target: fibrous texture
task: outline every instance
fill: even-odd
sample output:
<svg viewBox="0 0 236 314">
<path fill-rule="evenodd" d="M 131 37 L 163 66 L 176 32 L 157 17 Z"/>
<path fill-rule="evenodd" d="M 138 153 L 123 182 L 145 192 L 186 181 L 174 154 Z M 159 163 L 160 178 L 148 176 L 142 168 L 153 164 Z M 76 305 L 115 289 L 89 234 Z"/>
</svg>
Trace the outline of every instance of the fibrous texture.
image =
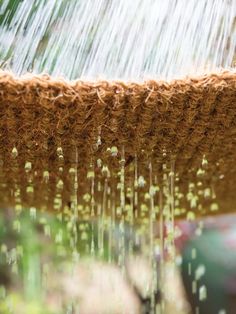
<svg viewBox="0 0 236 314">
<path fill-rule="evenodd" d="M 235 192 L 236 178 L 236 72 L 223 72 L 168 82 L 160 81 L 148 81 L 141 83 L 100 81 L 96 82 L 76 81 L 68 81 L 52 78 L 46 75 L 16 77 L 10 73 L 0 72 L 0 117 L 1 199 L 2 203 L 17 202 L 17 197 L 27 206 L 35 206 L 51 208 L 60 208 L 74 200 L 75 195 L 78 202 L 89 202 L 90 206 L 95 206 L 96 199 L 104 198 L 104 189 L 116 195 L 117 184 L 121 182 L 120 190 L 124 189 L 125 200 L 121 202 L 121 207 L 131 202 L 136 186 L 135 179 L 144 178 L 149 186 L 151 164 L 151 181 L 160 186 L 164 163 L 174 163 L 174 170 L 178 177 L 178 187 L 187 192 L 189 182 L 198 183 L 197 173 L 201 167 L 203 155 L 207 162 L 207 174 L 204 180 L 214 192 L 220 205 L 220 211 L 234 210 L 236 202 Z M 107 210 L 111 207 L 109 199 L 105 199 Z M 124 170 L 124 182 L 119 178 Z M 131 196 L 126 197 L 130 190 Z M 144 186 L 141 181 L 140 189 Z M 88 191 L 90 196 L 86 197 Z"/>
</svg>

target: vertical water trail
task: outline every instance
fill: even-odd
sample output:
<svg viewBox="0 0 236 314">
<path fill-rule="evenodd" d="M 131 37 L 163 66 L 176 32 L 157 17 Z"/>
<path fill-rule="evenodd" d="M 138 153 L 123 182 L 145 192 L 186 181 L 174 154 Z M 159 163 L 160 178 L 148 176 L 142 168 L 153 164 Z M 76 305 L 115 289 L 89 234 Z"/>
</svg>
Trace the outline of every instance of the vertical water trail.
<svg viewBox="0 0 236 314">
<path fill-rule="evenodd" d="M 119 240 L 118 238 L 119 244 L 119 265 L 122 269 L 122 273 L 124 274 L 125 266 L 125 219 L 125 149 L 124 144 L 121 149 L 120 171 L 120 208 L 119 229 Z"/>
<path fill-rule="evenodd" d="M 74 173 L 73 192 L 72 211 L 71 219 L 72 229 L 72 236 L 71 240 L 72 242 L 73 256 L 75 261 L 77 261 L 78 255 L 78 230 L 77 226 L 78 220 L 78 149 L 75 145 L 74 147 L 75 151 L 74 152 Z"/>
<path fill-rule="evenodd" d="M 154 241 L 155 237 L 154 232 L 154 225 L 156 221 L 155 213 L 154 208 L 154 195 L 155 195 L 153 183 L 153 174 L 152 163 L 150 160 L 149 167 L 149 194 L 150 198 L 149 219 L 149 227 L 150 247 L 150 253 L 149 251 L 150 257 L 149 255 L 150 261 L 150 265 L 152 272 L 151 294 L 151 312 L 155 314 L 155 305 L 156 307 L 155 300 L 155 294 L 157 290 L 155 277 L 156 279 L 157 273 L 156 260 L 154 252 L 155 252 L 154 247 Z"/>
<path fill-rule="evenodd" d="M 164 288 L 163 290 L 164 282 L 164 231 L 165 233 L 164 226 L 164 217 L 163 213 L 164 209 L 163 198 L 163 185 L 161 184 L 159 196 L 159 236 L 160 258 L 159 265 L 160 269 L 159 274 L 159 284 L 158 286 L 161 294 L 163 295 L 164 293 Z M 163 314 L 165 305 L 164 302 L 164 298 L 161 298 L 160 305 L 160 313 Z"/>
<path fill-rule="evenodd" d="M 90 171 L 90 176 L 89 176 L 91 180 L 91 213 L 90 213 L 92 221 L 91 222 L 91 235 L 90 252 L 92 257 L 96 256 L 95 255 L 95 241 L 94 237 L 95 231 L 95 191 L 94 193 L 95 187 L 95 174 L 94 165 L 92 165 L 91 168 L 92 168 Z"/>
<path fill-rule="evenodd" d="M 175 259 L 175 219 L 175 195 L 174 190 L 175 172 L 175 164 L 174 160 L 171 160 L 170 170 L 169 174 L 170 180 L 169 186 L 170 184 L 170 218 L 172 237 L 171 242 L 170 244 L 172 248 L 172 253 L 171 251 L 172 257 L 171 255 L 173 262 Z"/>
</svg>

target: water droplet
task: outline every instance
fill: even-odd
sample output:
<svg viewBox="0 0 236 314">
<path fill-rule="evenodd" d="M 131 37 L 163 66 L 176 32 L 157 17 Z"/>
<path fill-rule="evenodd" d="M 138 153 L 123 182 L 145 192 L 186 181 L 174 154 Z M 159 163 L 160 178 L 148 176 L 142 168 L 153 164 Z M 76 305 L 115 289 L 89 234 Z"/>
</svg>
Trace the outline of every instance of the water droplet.
<svg viewBox="0 0 236 314">
<path fill-rule="evenodd" d="M 43 178 L 46 183 L 49 181 L 49 173 L 47 170 L 43 172 Z"/>
<path fill-rule="evenodd" d="M 25 165 L 25 171 L 28 172 L 32 169 L 32 163 L 30 162 L 26 162 Z"/>
<path fill-rule="evenodd" d="M 200 177 L 204 176 L 205 172 L 206 171 L 201 168 L 199 168 L 197 172 L 197 176 Z"/>
<path fill-rule="evenodd" d="M 196 217 L 194 212 L 190 211 L 187 213 L 187 217 L 186 217 L 188 221 L 194 221 Z"/>
<path fill-rule="evenodd" d="M 15 158 L 18 156 L 18 151 L 16 147 L 15 146 L 12 150 L 12 157 Z"/>
<path fill-rule="evenodd" d="M 95 174 L 93 170 L 89 170 L 91 171 L 88 171 L 87 176 L 88 179 L 91 179 L 95 177 Z"/>
<path fill-rule="evenodd" d="M 107 166 L 105 165 L 103 165 L 102 170 L 102 174 L 105 176 L 110 177 L 110 172 Z"/>
<path fill-rule="evenodd" d="M 34 187 L 32 186 L 27 186 L 26 189 L 26 193 L 31 194 L 34 192 Z"/>
<path fill-rule="evenodd" d="M 146 185 L 146 181 L 143 176 L 139 176 L 138 179 L 138 186 L 140 187 L 144 187 Z"/>
<path fill-rule="evenodd" d="M 195 278 L 196 280 L 200 280 L 205 274 L 206 269 L 204 265 L 202 264 L 200 264 L 197 268 L 195 272 Z"/>
<path fill-rule="evenodd" d="M 37 211 L 35 207 L 31 207 L 30 210 L 30 216 L 32 219 L 36 219 L 37 213 Z"/>
<path fill-rule="evenodd" d="M 208 199 L 209 198 L 211 197 L 211 189 L 210 188 L 206 188 L 205 190 L 204 188 L 204 198 Z"/>
<path fill-rule="evenodd" d="M 44 226 L 44 232 L 45 236 L 51 237 L 49 236 L 51 236 L 51 229 L 49 225 L 47 224 L 45 225 Z"/>
<path fill-rule="evenodd" d="M 58 156 L 63 155 L 63 152 L 62 147 L 58 147 L 57 150 L 57 154 Z"/>
<path fill-rule="evenodd" d="M 207 298 L 207 289 L 205 285 L 202 285 L 199 289 L 199 300 L 202 301 L 206 300 Z"/>
<path fill-rule="evenodd" d="M 101 168 L 102 166 L 102 161 L 103 160 L 99 159 L 97 161 L 97 167 Z"/>
<path fill-rule="evenodd" d="M 14 230 L 19 233 L 20 233 L 21 229 L 21 224 L 19 220 L 14 220 L 13 223 L 13 230 Z"/>
<path fill-rule="evenodd" d="M 208 164 L 208 162 L 204 154 L 202 161 L 202 166 L 204 169 L 207 168 Z"/>
<path fill-rule="evenodd" d="M 219 209 L 219 205 L 216 203 L 212 203 L 210 207 L 210 210 L 213 211 L 218 211 Z"/>
<path fill-rule="evenodd" d="M 56 186 L 58 190 L 62 190 L 63 188 L 64 184 L 62 180 L 63 179 L 59 179 Z"/>
<path fill-rule="evenodd" d="M 101 138 L 101 136 L 98 136 L 96 145 L 97 145 L 98 148 L 102 143 Z"/>
<path fill-rule="evenodd" d="M 112 146 L 111 149 L 111 155 L 114 157 L 116 157 L 118 153 L 118 148 L 116 146 Z"/>
</svg>

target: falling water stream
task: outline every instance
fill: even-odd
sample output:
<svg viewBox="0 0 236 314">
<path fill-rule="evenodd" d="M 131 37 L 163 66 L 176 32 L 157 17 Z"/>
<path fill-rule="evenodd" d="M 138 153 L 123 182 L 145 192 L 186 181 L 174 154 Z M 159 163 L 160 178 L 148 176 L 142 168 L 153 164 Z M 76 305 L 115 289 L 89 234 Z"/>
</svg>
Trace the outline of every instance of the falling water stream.
<svg viewBox="0 0 236 314">
<path fill-rule="evenodd" d="M 21 75 L 30 72 L 34 74 L 47 73 L 53 76 L 61 76 L 69 80 L 73 79 L 92 80 L 102 79 L 111 80 L 140 81 L 151 78 L 168 80 L 189 75 L 196 75 L 221 69 L 231 69 L 235 66 L 236 36 L 236 1 L 230 0 L 90 0 L 0 0 L 0 67 L 17 75 Z M 143 173 L 142 162 L 136 157 L 130 165 L 126 167 L 125 153 L 126 147 L 106 147 L 107 151 L 118 167 L 112 169 L 100 159 L 87 161 L 87 177 L 83 178 L 86 188 L 81 197 L 78 188 L 78 153 L 79 147 L 75 147 L 74 158 L 69 169 L 65 171 L 65 160 L 63 147 L 57 146 L 58 173 L 53 202 L 53 209 L 57 221 L 55 226 L 47 216 L 47 209 L 50 172 L 46 164 L 42 178 L 42 208 L 36 208 L 34 197 L 37 188 L 33 183 L 34 175 L 31 162 L 25 161 L 25 169 L 27 188 L 23 192 L 16 179 L 12 193 L 14 200 L 14 213 L 11 227 L 17 235 L 24 234 L 24 214 L 21 194 L 27 195 L 30 220 L 41 226 L 47 243 L 50 238 L 56 247 L 56 256 L 61 258 L 70 257 L 74 266 L 85 255 L 99 260 L 104 259 L 110 264 L 118 264 L 124 277 L 127 270 L 127 259 L 142 253 L 148 261 L 151 271 L 151 280 L 142 284 L 146 294 L 150 299 L 150 313 L 165 313 L 165 301 L 156 302 L 155 295 L 159 289 L 164 296 L 164 264 L 166 257 L 174 263 L 177 259 L 174 240 L 178 232 L 175 228 L 175 215 L 185 216 L 189 220 L 195 220 L 195 209 L 202 211 L 202 203 L 207 199 L 209 211 L 217 211 L 218 207 L 213 187 L 209 186 L 205 178 L 207 171 L 207 161 L 204 155 L 201 167 L 196 172 L 196 182 L 189 182 L 187 194 L 180 190 L 178 186 L 179 178 L 172 158 L 163 150 L 164 163 L 161 178 L 155 172 L 156 167 L 150 159 L 147 176 Z M 12 272 L 16 275 L 21 267 L 25 270 L 23 279 L 26 297 L 32 297 L 40 293 L 40 298 L 44 297 L 41 291 L 50 277 L 50 263 L 42 260 L 35 251 L 24 262 L 21 246 L 8 247 L 8 243 L 0 242 L 1 256 L 11 268 Z M 61 174 L 68 170 L 68 188 L 70 192 L 70 204 L 62 204 L 65 186 Z M 12 168 L 17 174 L 19 153 L 16 147 L 12 147 Z M 67 299 L 66 313 L 80 313 L 73 301 Z M 206 293 L 203 286 L 199 287 L 203 300 Z M 98 147 L 102 140 L 98 134 Z M 11 307 L 9 299 L 6 306 Z M 187 202 L 187 209 L 183 204 Z M 198 233 L 202 227 L 200 223 Z"/>
<path fill-rule="evenodd" d="M 35 73 L 46 72 L 56 76 L 63 76 L 69 79 L 93 79 L 102 78 L 106 79 L 141 80 L 146 78 L 163 79 L 170 79 L 191 74 L 197 74 L 222 68 L 232 68 L 234 60 L 236 40 L 236 23 L 235 19 L 236 3 L 232 0 L 204 0 L 194 1 L 182 0 L 123 0 L 119 1 L 95 0 L 50 0 L 38 1 L 24 0 L 20 1 L 2 0 L 0 4 L 0 59 L 5 67 L 18 75 L 29 71 Z M 14 2 L 14 15 L 8 8 Z"/>
</svg>

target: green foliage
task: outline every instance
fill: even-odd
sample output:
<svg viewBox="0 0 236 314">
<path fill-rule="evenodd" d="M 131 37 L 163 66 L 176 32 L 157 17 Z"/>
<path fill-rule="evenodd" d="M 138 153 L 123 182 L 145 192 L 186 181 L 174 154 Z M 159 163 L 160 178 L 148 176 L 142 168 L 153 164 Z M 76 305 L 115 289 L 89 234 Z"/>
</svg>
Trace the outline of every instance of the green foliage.
<svg viewBox="0 0 236 314">
<path fill-rule="evenodd" d="M 10 295 L 0 301 L 0 313 L 5 314 L 16 314 L 14 313 L 21 314 L 56 314 L 47 309 L 44 304 L 42 304 L 36 300 L 28 301 L 27 302 L 23 299 L 22 295 L 14 293 L 11 293 Z"/>
<path fill-rule="evenodd" d="M 8 25 L 10 24 L 16 12 L 19 5 L 22 0 L 9 0 L 6 6 L 5 3 L 8 1 L 4 0 L 0 0 L 0 26 L 3 24 Z"/>
</svg>

